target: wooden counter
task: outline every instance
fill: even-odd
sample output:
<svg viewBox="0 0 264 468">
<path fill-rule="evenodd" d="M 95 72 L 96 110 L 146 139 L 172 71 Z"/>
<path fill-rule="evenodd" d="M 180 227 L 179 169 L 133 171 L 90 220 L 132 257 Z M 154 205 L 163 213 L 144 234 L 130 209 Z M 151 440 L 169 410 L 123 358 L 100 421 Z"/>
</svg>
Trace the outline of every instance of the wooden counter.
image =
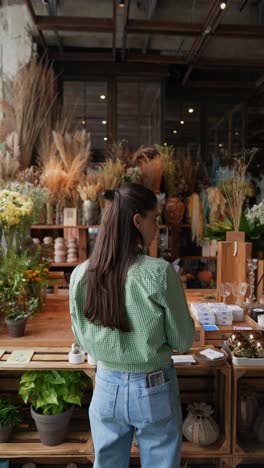
<svg viewBox="0 0 264 468">
<path fill-rule="evenodd" d="M 74 336 L 71 329 L 71 323 L 69 310 L 68 295 L 47 295 L 42 312 L 33 316 L 33 318 L 27 321 L 25 336 L 18 338 L 9 337 L 6 327 L 2 326 L 0 338 L 1 348 L 11 347 L 70 347 L 75 340 Z"/>
<path fill-rule="evenodd" d="M 222 345 L 234 331 L 239 331 L 234 329 L 234 327 L 249 327 L 255 330 L 263 331 L 263 328 L 248 315 L 245 313 L 244 317 L 244 321 L 240 322 L 234 322 L 230 325 L 217 325 L 220 330 L 212 331 L 205 331 L 204 336 L 205 344 L 212 345 L 218 347 Z M 185 289 L 186 296 L 189 307 L 192 302 L 216 302 L 216 290 L 209 289 L 205 290 L 199 290 Z M 243 330 L 240 331 L 243 333 Z"/>
<path fill-rule="evenodd" d="M 1 334 L 1 348 L 10 347 L 70 347 L 75 340 L 74 336 L 71 329 L 71 323 L 69 310 L 68 295 L 66 290 L 65 294 L 57 295 L 48 295 L 42 312 L 36 315 L 30 320 L 28 320 L 26 327 L 26 333 L 24 337 L 17 338 L 13 338 L 8 335 L 6 328 L 2 325 Z M 247 326 L 259 330 L 264 330 L 258 324 L 247 316 L 244 322 L 235 322 L 231 325 L 226 326 L 222 325 L 218 325 L 219 329 L 218 331 L 205 332 L 201 324 L 195 321 L 195 328 L 196 332 L 193 346 L 202 346 L 205 344 L 210 344 L 216 346 L 220 346 L 234 330 L 234 326 Z M 191 290 L 185 290 L 188 303 L 195 302 L 215 302 L 215 290 Z"/>
</svg>

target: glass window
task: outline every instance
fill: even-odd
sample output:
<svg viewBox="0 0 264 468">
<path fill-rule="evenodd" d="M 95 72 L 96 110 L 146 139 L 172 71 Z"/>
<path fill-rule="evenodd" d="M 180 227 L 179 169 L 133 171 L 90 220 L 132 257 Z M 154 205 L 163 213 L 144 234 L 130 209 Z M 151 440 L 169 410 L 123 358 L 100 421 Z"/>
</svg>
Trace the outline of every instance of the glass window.
<svg viewBox="0 0 264 468">
<path fill-rule="evenodd" d="M 72 123 L 74 128 L 81 129 L 85 128 L 91 135 L 92 151 L 94 154 L 103 152 L 107 142 L 107 131 L 108 127 L 107 120 L 107 103 L 108 99 L 107 92 L 107 82 L 99 81 L 100 82 L 84 81 L 66 81 L 64 84 L 64 108 L 73 116 Z"/>
<path fill-rule="evenodd" d="M 160 128 L 161 124 L 160 113 L 160 82 L 144 82 L 146 81 L 125 82 L 119 81 L 117 87 L 117 140 L 127 140 L 130 148 L 133 150 L 137 149 L 140 145 L 150 146 L 156 143 L 160 143 Z"/>
</svg>

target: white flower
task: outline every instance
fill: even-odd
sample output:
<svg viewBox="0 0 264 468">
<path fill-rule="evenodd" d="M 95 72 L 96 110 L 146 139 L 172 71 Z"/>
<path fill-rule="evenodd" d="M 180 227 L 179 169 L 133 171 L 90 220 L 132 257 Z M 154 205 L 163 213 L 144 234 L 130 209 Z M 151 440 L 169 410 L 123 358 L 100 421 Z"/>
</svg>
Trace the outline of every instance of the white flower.
<svg viewBox="0 0 264 468">
<path fill-rule="evenodd" d="M 247 219 L 250 224 L 254 224 L 258 225 L 259 224 L 263 224 L 264 226 L 264 200 L 257 205 L 255 205 L 251 208 L 245 213 Z"/>
</svg>

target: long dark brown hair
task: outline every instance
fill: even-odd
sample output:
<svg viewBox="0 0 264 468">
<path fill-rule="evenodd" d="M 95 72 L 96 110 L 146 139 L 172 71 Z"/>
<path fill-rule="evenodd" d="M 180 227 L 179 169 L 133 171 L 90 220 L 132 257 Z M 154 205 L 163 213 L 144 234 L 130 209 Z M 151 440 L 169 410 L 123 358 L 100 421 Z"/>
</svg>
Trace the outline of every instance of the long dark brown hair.
<svg viewBox="0 0 264 468">
<path fill-rule="evenodd" d="M 139 245 L 144 246 L 143 238 L 133 222 L 133 217 L 137 213 L 144 217 L 147 212 L 155 209 L 157 202 L 155 194 L 150 190 L 139 184 L 124 184 L 120 189 L 106 190 L 103 194 L 104 198 L 110 201 L 106 207 L 93 252 L 90 258 L 87 275 L 88 275 L 87 301 L 85 309 L 85 315 L 90 322 L 99 324 L 105 327 L 115 328 L 124 331 L 130 331 L 125 309 L 125 285 L 128 269 L 138 256 L 140 251 Z"/>
</svg>

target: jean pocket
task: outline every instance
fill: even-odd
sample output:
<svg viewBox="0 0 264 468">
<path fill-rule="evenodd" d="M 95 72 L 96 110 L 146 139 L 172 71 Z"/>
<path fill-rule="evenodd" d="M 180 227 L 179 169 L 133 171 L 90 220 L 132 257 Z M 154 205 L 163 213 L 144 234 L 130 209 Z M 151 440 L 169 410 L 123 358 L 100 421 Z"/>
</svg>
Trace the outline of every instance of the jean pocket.
<svg viewBox="0 0 264 468">
<path fill-rule="evenodd" d="M 164 420 L 172 417 L 175 413 L 175 408 L 173 403 L 172 392 L 172 386 L 170 381 L 158 386 L 150 388 L 142 388 L 138 390 L 138 403 L 143 419 L 145 423 L 157 423 Z"/>
<path fill-rule="evenodd" d="M 110 383 L 103 380 L 97 376 L 96 379 L 96 383 L 91 402 L 90 407 L 88 411 L 96 415 L 99 420 L 105 421 L 113 419 L 115 411 L 116 401 L 118 389 L 119 385 Z"/>
</svg>

